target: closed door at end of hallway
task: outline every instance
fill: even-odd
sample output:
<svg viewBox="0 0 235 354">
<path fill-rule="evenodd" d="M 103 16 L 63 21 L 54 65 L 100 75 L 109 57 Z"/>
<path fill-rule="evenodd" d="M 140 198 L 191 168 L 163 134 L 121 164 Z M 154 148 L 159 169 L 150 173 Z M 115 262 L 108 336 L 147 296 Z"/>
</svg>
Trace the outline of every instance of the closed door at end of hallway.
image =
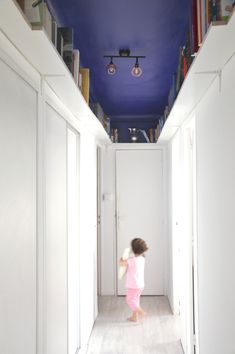
<svg viewBox="0 0 235 354">
<path fill-rule="evenodd" d="M 121 258 L 123 250 L 130 245 L 130 241 L 136 237 L 143 238 L 147 242 L 149 249 L 146 254 L 145 279 L 145 284 L 144 295 L 160 295 L 164 294 L 164 246 L 163 223 L 163 183 L 162 150 L 121 150 L 116 152 L 116 180 L 117 206 L 117 259 Z M 117 280 L 117 289 L 118 295 L 125 295 L 125 280 Z"/>
</svg>

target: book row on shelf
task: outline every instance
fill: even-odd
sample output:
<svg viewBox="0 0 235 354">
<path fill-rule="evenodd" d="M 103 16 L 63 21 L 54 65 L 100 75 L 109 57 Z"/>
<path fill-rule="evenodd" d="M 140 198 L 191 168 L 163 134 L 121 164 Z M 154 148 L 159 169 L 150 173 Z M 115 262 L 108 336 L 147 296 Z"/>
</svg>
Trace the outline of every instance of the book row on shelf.
<svg viewBox="0 0 235 354">
<path fill-rule="evenodd" d="M 74 47 L 74 32 L 72 27 L 59 27 L 52 11 L 44 0 L 16 0 L 21 9 L 29 22 L 33 30 L 35 30 L 43 28 L 47 35 L 47 36 L 55 47 L 71 73 L 76 84 L 80 90 L 87 104 L 89 104 L 90 98 L 90 72 L 89 68 L 80 68 L 80 54 L 79 49 Z M 93 111 L 104 127 L 109 135 L 109 128 L 108 119 L 102 111 L 103 111 L 99 104 L 97 102 L 96 105 L 99 109 L 93 107 Z"/>
<path fill-rule="evenodd" d="M 189 21 L 189 25 L 184 46 L 179 48 L 179 55 L 177 71 L 173 74 L 172 81 L 168 97 L 168 105 L 165 107 L 163 119 L 166 120 L 173 106 L 185 78 L 198 50 L 202 44 L 204 38 L 211 23 L 220 21 L 227 22 L 234 10 L 235 6 L 235 0 L 192 0 L 192 3 Z"/>
<path fill-rule="evenodd" d="M 159 118 L 156 128 L 144 129 L 148 137 L 149 141 L 149 143 L 156 143 L 159 137 L 165 121 L 164 118 L 164 116 L 163 116 Z M 119 130 L 116 128 L 112 128 L 110 131 L 110 137 L 112 142 L 114 143 L 118 143 L 119 141 Z M 138 128 L 137 131 L 139 131 Z"/>
<path fill-rule="evenodd" d="M 110 134 L 110 138 L 113 144 L 114 143 L 118 143 L 119 141 L 119 133 L 117 128 L 113 128 L 112 130 L 111 128 Z"/>
<path fill-rule="evenodd" d="M 74 48 L 73 33 L 73 28 L 69 27 L 59 27 L 52 13 L 47 4 L 44 0 L 17 0 L 17 1 L 25 15 L 27 19 L 30 23 L 33 29 L 37 29 L 44 28 L 47 35 L 55 47 L 67 66 L 73 77 L 75 82 L 81 91 L 85 99 L 89 99 L 89 95 L 87 91 L 89 90 L 89 70 L 80 68 L 80 54 L 78 49 Z"/>
<path fill-rule="evenodd" d="M 201 44 L 211 22 L 216 21 L 227 21 L 231 15 L 233 11 L 235 4 L 235 0 L 194 0 L 192 8 L 192 19 L 191 24 L 194 28 L 195 26 L 194 40 L 198 42 L 198 45 L 202 45 Z"/>
<path fill-rule="evenodd" d="M 158 121 L 157 125 L 155 129 L 149 129 L 149 134 L 148 134 L 150 142 L 150 143 L 155 142 L 157 142 L 160 135 L 165 122 L 165 117 L 163 116 L 161 116 Z"/>
<path fill-rule="evenodd" d="M 92 111 L 101 123 L 109 136 L 110 136 L 110 119 L 105 113 L 103 110 L 103 109 L 99 103 L 97 102 L 90 101 L 89 106 Z"/>
</svg>

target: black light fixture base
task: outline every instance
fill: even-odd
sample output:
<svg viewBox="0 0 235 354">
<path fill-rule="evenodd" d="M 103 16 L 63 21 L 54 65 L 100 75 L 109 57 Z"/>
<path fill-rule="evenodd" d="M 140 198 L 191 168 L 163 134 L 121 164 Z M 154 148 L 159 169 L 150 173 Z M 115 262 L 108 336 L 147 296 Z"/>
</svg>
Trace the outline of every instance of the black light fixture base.
<svg viewBox="0 0 235 354">
<path fill-rule="evenodd" d="M 127 49 L 119 49 L 119 56 L 122 57 L 129 57 L 130 55 L 130 49 L 126 48 Z"/>
<path fill-rule="evenodd" d="M 131 56 L 130 53 L 130 49 L 126 48 L 127 49 L 119 49 L 119 55 L 104 55 L 104 58 L 110 58 L 110 63 L 107 65 L 106 70 L 109 75 L 114 75 L 116 72 L 116 67 L 113 62 L 113 58 L 126 58 L 128 59 L 135 58 L 136 60 L 135 66 L 133 68 L 131 72 L 134 77 L 138 77 L 142 75 L 142 70 L 139 65 L 138 59 L 141 58 L 145 58 L 145 56 Z"/>
</svg>

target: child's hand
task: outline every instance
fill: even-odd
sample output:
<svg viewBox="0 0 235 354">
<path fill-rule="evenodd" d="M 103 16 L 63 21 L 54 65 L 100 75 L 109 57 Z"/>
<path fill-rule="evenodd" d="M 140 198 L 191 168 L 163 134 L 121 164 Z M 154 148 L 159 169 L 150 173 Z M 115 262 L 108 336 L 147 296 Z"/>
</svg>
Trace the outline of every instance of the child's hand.
<svg viewBox="0 0 235 354">
<path fill-rule="evenodd" d="M 119 265 L 121 266 L 125 266 L 126 268 L 127 264 L 127 261 L 122 259 L 122 257 L 119 261 Z"/>
</svg>

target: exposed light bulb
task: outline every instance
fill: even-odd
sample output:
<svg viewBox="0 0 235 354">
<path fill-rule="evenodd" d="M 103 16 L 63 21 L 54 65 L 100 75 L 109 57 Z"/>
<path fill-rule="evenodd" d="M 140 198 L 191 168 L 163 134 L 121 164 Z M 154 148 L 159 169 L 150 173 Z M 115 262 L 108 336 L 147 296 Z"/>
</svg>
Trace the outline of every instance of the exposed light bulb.
<svg viewBox="0 0 235 354">
<path fill-rule="evenodd" d="M 107 74 L 112 75 L 114 75 L 116 72 L 116 66 L 114 63 L 113 65 L 112 58 L 109 64 L 108 64 L 106 68 L 107 72 Z"/>
<path fill-rule="evenodd" d="M 140 77 L 142 74 L 142 69 L 138 66 L 140 65 L 136 65 L 132 68 L 131 73 L 134 77 Z"/>
<path fill-rule="evenodd" d="M 142 70 L 139 65 L 138 58 L 137 56 L 136 58 L 136 62 L 134 67 L 132 68 L 131 73 L 134 77 L 138 77 L 142 75 Z"/>
</svg>

